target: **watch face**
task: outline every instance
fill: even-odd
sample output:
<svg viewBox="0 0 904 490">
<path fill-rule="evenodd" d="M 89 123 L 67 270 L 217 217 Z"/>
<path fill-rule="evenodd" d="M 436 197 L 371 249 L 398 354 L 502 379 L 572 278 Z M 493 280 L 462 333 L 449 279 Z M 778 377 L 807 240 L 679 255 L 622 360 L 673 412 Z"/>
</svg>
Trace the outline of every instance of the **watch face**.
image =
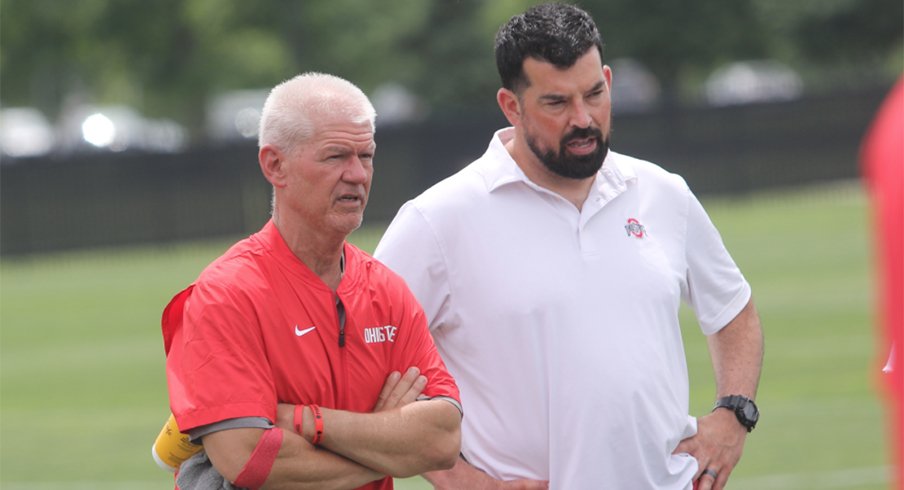
<svg viewBox="0 0 904 490">
<path fill-rule="evenodd" d="M 753 403 L 746 403 L 743 407 L 743 413 L 745 418 L 752 422 L 756 422 L 758 418 L 758 411 Z"/>
</svg>

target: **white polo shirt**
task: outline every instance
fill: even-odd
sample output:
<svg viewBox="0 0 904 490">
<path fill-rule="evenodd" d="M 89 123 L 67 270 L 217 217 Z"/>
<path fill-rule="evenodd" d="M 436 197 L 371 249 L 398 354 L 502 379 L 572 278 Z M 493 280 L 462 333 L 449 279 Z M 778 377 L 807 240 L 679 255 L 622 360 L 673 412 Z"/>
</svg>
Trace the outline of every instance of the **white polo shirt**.
<svg viewBox="0 0 904 490">
<path fill-rule="evenodd" d="M 580 212 L 565 199 L 529 181 L 503 146 L 513 135 L 511 127 L 497 132 L 484 155 L 455 175 L 439 183 L 402 207 L 376 249 L 375 256 L 403 276 L 423 307 L 440 353 L 459 385 L 466 416 L 463 421 L 462 453 L 469 462 L 496 478 L 548 479 L 552 489 L 688 489 L 697 464 L 690 455 L 671 455 L 680 440 L 696 433 L 696 420 L 688 414 L 688 377 L 678 317 L 681 299 L 692 305 L 704 334 L 714 334 L 736 316 L 750 299 L 750 288 L 726 250 L 716 229 L 682 178 L 647 162 L 610 152 Z"/>
</svg>

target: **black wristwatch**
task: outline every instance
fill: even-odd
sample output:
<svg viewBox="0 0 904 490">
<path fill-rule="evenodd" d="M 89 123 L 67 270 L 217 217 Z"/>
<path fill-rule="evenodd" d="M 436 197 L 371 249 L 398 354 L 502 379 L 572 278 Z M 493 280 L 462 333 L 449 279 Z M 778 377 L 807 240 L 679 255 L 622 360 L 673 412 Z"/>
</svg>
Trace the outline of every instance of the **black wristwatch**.
<svg viewBox="0 0 904 490">
<path fill-rule="evenodd" d="M 728 408 L 734 412 L 739 422 L 746 428 L 748 432 L 752 431 L 759 419 L 759 411 L 753 400 L 741 395 L 731 395 L 720 398 L 716 403 L 713 411 L 720 408 Z"/>
</svg>

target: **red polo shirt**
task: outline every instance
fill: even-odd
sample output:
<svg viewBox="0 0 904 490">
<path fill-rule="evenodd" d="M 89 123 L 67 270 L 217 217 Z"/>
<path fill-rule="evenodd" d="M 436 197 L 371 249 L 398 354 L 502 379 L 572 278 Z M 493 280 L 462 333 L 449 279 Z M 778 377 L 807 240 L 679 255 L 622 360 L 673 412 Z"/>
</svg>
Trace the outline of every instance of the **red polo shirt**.
<svg viewBox="0 0 904 490">
<path fill-rule="evenodd" d="M 337 292 L 346 312 L 345 326 L 341 330 L 333 292 L 290 251 L 271 220 L 262 230 L 237 244 L 207 267 L 193 285 L 175 296 L 163 313 L 163 330 L 171 408 L 183 432 L 226 419 L 241 417 L 263 417 L 275 422 L 277 403 L 310 404 L 356 412 L 371 412 L 388 374 L 417 366 L 428 379 L 425 396 L 445 396 L 460 401 L 458 389 L 437 352 L 427 328 L 424 313 L 401 278 L 373 258 L 352 245 L 345 243 L 345 272 Z M 391 488 L 391 478 L 376 483 L 373 488 Z"/>
</svg>

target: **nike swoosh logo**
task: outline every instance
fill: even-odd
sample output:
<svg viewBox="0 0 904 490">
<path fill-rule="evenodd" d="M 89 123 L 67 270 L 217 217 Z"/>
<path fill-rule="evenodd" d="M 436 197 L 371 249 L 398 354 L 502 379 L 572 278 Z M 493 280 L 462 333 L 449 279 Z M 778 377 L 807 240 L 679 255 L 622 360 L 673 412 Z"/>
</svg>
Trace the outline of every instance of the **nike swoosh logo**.
<svg viewBox="0 0 904 490">
<path fill-rule="evenodd" d="M 316 326 L 313 326 L 306 329 L 302 330 L 296 325 L 295 328 L 295 332 L 296 336 L 300 337 L 314 330 L 315 330 Z"/>
</svg>

